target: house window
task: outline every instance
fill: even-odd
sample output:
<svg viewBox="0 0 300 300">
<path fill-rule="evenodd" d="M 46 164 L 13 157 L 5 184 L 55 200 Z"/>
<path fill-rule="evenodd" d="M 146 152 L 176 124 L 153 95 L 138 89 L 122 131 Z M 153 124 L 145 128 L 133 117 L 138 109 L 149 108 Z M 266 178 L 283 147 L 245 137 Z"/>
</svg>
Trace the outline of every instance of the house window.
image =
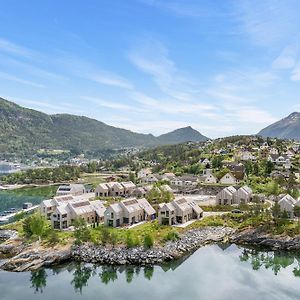
<svg viewBox="0 0 300 300">
<path fill-rule="evenodd" d="M 111 217 L 113 220 L 114 216 L 113 211 L 111 214 Z"/>
</svg>

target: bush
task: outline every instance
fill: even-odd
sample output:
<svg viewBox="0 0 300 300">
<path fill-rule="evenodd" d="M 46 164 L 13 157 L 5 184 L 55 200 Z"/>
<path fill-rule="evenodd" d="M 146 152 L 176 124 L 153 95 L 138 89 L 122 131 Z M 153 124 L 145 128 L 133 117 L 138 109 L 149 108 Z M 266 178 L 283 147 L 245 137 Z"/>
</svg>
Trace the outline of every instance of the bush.
<svg viewBox="0 0 300 300">
<path fill-rule="evenodd" d="M 59 243 L 60 241 L 58 234 L 55 230 L 51 230 L 50 234 L 49 235 L 49 243 L 54 245 L 55 244 Z"/>
<path fill-rule="evenodd" d="M 175 241 L 179 239 L 180 237 L 179 238 L 179 233 L 176 231 L 172 231 L 168 232 L 165 238 L 166 241 Z"/>
<path fill-rule="evenodd" d="M 79 219 L 75 219 L 74 224 L 75 229 L 74 234 L 75 239 L 74 243 L 77 245 L 79 245 L 90 240 L 91 238 L 91 234 L 90 230 L 87 226 L 87 224 L 85 220 L 81 218 L 77 218 Z"/>
<path fill-rule="evenodd" d="M 39 239 L 40 240 L 46 229 L 47 222 L 45 218 L 40 214 L 39 213 L 35 213 L 35 214 L 30 216 L 27 218 L 23 220 L 22 225 L 25 236 L 30 237 L 36 235 Z"/>
<path fill-rule="evenodd" d="M 145 249 L 149 249 L 153 247 L 154 243 L 153 237 L 149 234 L 147 234 L 144 238 L 144 247 Z"/>
<path fill-rule="evenodd" d="M 131 232 L 127 232 L 126 239 L 126 244 L 127 248 L 131 248 L 139 246 L 140 244 L 139 238 L 136 236 L 137 237 L 133 238 Z"/>
<path fill-rule="evenodd" d="M 102 245 L 106 245 L 110 240 L 111 236 L 109 230 L 107 228 L 103 227 L 101 231 L 101 241 Z"/>
</svg>

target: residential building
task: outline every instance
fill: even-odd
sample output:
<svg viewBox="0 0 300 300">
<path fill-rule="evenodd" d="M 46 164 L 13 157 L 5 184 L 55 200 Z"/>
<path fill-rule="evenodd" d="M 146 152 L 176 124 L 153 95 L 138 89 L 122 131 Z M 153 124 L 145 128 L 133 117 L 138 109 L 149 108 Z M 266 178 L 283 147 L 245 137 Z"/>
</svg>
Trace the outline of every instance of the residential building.
<svg viewBox="0 0 300 300">
<path fill-rule="evenodd" d="M 151 173 L 152 175 L 152 172 L 150 168 L 143 168 L 145 169 L 141 169 L 137 174 L 137 178 L 140 179 L 144 178 L 150 175 Z"/>
<path fill-rule="evenodd" d="M 226 174 L 218 181 L 222 184 L 231 185 L 233 185 L 239 182 L 231 172 L 230 172 Z"/>
<path fill-rule="evenodd" d="M 75 196 L 81 195 L 85 193 L 86 192 L 85 188 L 83 184 L 62 184 L 64 185 L 60 185 L 56 193 L 57 196 L 67 195 L 69 194 Z"/>
<path fill-rule="evenodd" d="M 203 211 L 194 201 L 187 198 L 180 198 L 176 199 L 169 203 L 163 203 L 159 204 L 158 215 L 158 221 L 160 225 L 165 225 L 183 224 L 191 220 L 196 219 L 200 219 L 203 215 Z"/>
<path fill-rule="evenodd" d="M 208 174 L 210 175 L 205 176 L 204 182 L 207 184 L 216 184 L 218 181 L 216 177 L 212 174 Z"/>
<path fill-rule="evenodd" d="M 74 201 L 68 202 L 63 202 L 58 205 L 55 209 L 51 216 L 51 222 L 52 228 L 61 230 L 66 229 L 73 225 L 76 219 L 81 218 L 85 220 L 87 224 L 104 223 L 104 214 L 105 208 L 102 202 L 98 200 L 93 201 L 89 201 L 84 199 L 81 200 Z"/>
<path fill-rule="evenodd" d="M 132 225 L 143 221 L 147 221 L 154 220 L 156 216 L 156 212 L 154 209 L 145 198 L 138 199 L 134 198 L 130 198 L 117 203 L 112 204 L 105 209 L 104 218 L 104 222 L 106 226 L 117 227 L 124 225 Z"/>
<path fill-rule="evenodd" d="M 120 196 L 127 197 L 131 195 L 136 187 L 136 186 L 133 182 L 129 181 L 130 182 L 112 182 L 102 183 L 97 186 L 95 190 L 95 196 L 98 197 L 118 197 Z"/>
<path fill-rule="evenodd" d="M 234 204 L 234 197 L 237 190 L 232 186 L 230 186 L 225 188 L 216 195 L 216 204 L 219 205 L 230 205 Z"/>
<path fill-rule="evenodd" d="M 297 206 L 295 205 L 300 206 L 300 201 L 295 200 L 293 197 L 288 194 L 287 194 L 278 201 L 278 203 L 282 212 L 284 212 L 285 211 L 288 215 L 289 218 L 293 218 L 294 216 L 294 207 Z"/>
<path fill-rule="evenodd" d="M 65 205 L 70 202 L 82 200 L 89 200 L 95 197 L 93 193 L 84 193 L 86 194 L 75 196 L 74 196 L 70 194 L 59 196 L 55 196 L 53 199 L 43 200 L 39 207 L 40 213 L 48 219 L 50 220 L 51 216 L 55 210 L 58 206 Z"/>
<path fill-rule="evenodd" d="M 245 185 L 241 187 L 234 193 L 234 203 L 236 204 L 247 203 L 251 201 L 252 201 L 253 193 L 251 188 Z"/>
</svg>

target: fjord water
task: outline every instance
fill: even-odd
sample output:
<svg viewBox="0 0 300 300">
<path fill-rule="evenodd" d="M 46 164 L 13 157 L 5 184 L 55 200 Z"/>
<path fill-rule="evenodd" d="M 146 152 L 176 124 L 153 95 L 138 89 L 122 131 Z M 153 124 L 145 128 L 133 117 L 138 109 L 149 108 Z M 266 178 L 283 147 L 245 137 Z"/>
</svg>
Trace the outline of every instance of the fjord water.
<svg viewBox="0 0 300 300">
<path fill-rule="evenodd" d="M 0 300 L 19 300 L 39 299 L 43 300 L 76 299 L 99 299 L 112 300 L 121 299 L 125 300 L 170 299 L 180 300 L 207 299 L 214 300 L 225 299 L 241 299 L 245 300 L 256 299 L 282 299 L 287 300 L 300 298 L 300 254 L 266 252 L 234 246 L 212 245 L 201 248 L 189 257 L 164 266 L 144 267 L 129 267 L 96 266 L 89 264 L 81 264 L 71 263 L 67 265 L 49 269 L 41 269 L 35 272 L 17 273 L 0 272 Z"/>
</svg>

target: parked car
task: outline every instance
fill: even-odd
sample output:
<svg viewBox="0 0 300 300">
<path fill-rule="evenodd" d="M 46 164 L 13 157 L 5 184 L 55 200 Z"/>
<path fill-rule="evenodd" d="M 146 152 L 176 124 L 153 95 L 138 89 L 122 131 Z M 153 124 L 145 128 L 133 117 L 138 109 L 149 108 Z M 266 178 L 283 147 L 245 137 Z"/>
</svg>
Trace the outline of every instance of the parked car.
<svg viewBox="0 0 300 300">
<path fill-rule="evenodd" d="M 240 210 L 238 209 L 234 209 L 230 212 L 233 213 L 237 213 L 235 214 L 244 213 Z"/>
</svg>

